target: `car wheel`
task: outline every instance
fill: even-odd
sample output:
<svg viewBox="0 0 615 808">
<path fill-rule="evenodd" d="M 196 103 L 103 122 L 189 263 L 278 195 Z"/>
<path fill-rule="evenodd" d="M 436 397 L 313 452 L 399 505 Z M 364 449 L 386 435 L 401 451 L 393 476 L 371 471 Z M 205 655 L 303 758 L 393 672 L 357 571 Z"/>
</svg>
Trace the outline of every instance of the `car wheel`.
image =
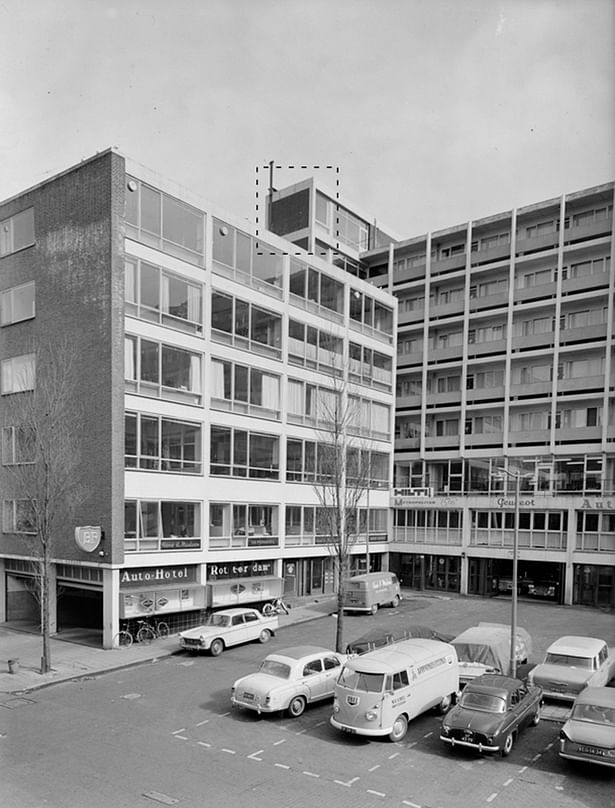
<svg viewBox="0 0 615 808">
<path fill-rule="evenodd" d="M 508 756 L 512 750 L 514 743 L 514 737 L 512 732 L 506 738 L 503 745 L 501 750 L 502 756 Z"/>
<path fill-rule="evenodd" d="M 291 700 L 287 709 L 288 715 L 292 718 L 296 718 L 303 714 L 306 706 L 305 698 L 301 696 L 297 696 Z"/>
<path fill-rule="evenodd" d="M 531 722 L 531 726 L 536 726 L 539 724 L 541 716 L 540 713 L 540 707 L 538 707 L 535 714 L 533 716 Z"/>
<path fill-rule="evenodd" d="M 264 643 L 268 642 L 271 637 L 271 633 L 268 629 L 264 629 L 260 632 L 259 637 L 259 642 Z"/>
<path fill-rule="evenodd" d="M 391 603 L 391 606 L 396 609 L 400 602 L 400 598 L 397 596 L 395 596 L 395 597 Z"/>
<path fill-rule="evenodd" d="M 437 707 L 437 710 L 440 715 L 444 715 L 450 709 L 452 702 L 452 698 L 450 694 L 443 697 Z"/>
<path fill-rule="evenodd" d="M 377 613 L 378 609 L 378 604 L 373 604 L 371 607 L 370 612 L 373 616 L 374 615 Z"/>
<path fill-rule="evenodd" d="M 220 638 L 213 640 L 210 646 L 210 651 L 211 655 L 215 657 L 220 655 L 224 649 L 224 643 Z"/>
<path fill-rule="evenodd" d="M 389 735 L 389 739 L 394 742 L 398 742 L 404 738 L 407 732 L 408 726 L 408 719 L 404 714 L 400 714 L 395 720 L 391 731 Z"/>
</svg>

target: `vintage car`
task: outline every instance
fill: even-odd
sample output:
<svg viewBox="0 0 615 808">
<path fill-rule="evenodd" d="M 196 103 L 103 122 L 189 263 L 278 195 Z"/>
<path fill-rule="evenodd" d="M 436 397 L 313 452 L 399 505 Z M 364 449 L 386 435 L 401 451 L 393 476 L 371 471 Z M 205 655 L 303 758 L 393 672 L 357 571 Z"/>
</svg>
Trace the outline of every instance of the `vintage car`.
<svg viewBox="0 0 615 808">
<path fill-rule="evenodd" d="M 615 768 L 615 689 L 604 687 L 587 687 L 579 695 L 573 705 L 570 716 L 560 731 L 560 756 L 564 758 L 597 764 Z"/>
<path fill-rule="evenodd" d="M 529 584 L 528 591 L 528 595 L 532 597 L 555 600 L 559 598 L 559 583 L 554 580 L 539 580 Z"/>
<path fill-rule="evenodd" d="M 307 704 L 333 697 L 335 684 L 347 656 L 321 647 L 305 645 L 286 649 L 269 655 L 262 662 L 258 671 L 238 679 L 232 686 L 231 699 L 233 706 L 243 707 L 261 713 L 270 713 L 285 710 L 290 717 L 298 717 L 303 713 Z"/>
<path fill-rule="evenodd" d="M 510 650 L 511 628 L 503 624 L 491 624 L 487 623 L 469 628 L 453 639 L 450 643 L 456 648 L 460 669 L 460 683 L 463 687 L 470 681 L 487 673 L 508 674 L 510 666 Z M 527 658 L 526 649 L 531 646 L 531 640 L 529 634 L 519 626 L 515 633 L 516 639 L 515 646 L 518 663 Z"/>
<path fill-rule="evenodd" d="M 535 726 L 539 723 L 542 691 L 539 687 L 526 685 L 520 680 L 496 674 L 486 674 L 470 682 L 464 689 L 458 702 L 442 721 L 440 739 L 451 747 L 460 746 L 471 748 L 481 753 L 500 753 L 504 756 L 510 754 L 519 732 L 528 725 Z"/>
<path fill-rule="evenodd" d="M 441 633 L 429 627 L 421 625 L 413 625 L 399 628 L 376 628 L 369 631 L 347 645 L 346 650 L 347 655 L 359 655 L 406 639 L 419 638 L 433 639 L 445 642 L 450 642 L 453 635 Z"/>
<path fill-rule="evenodd" d="M 258 610 L 251 608 L 232 608 L 211 613 L 207 618 L 204 624 L 180 633 L 179 638 L 180 646 L 184 649 L 190 651 L 199 651 L 208 650 L 214 656 L 220 655 L 226 647 L 256 640 L 265 643 L 273 636 L 278 628 L 278 616 L 264 617 Z"/>
<path fill-rule="evenodd" d="M 615 671 L 615 655 L 609 655 L 609 649 L 604 641 L 596 638 L 577 636 L 563 636 L 553 643 L 547 649 L 544 662 L 534 667 L 529 673 L 528 678 L 530 682 L 540 686 L 543 690 L 546 697 L 570 701 L 574 701 L 580 692 L 587 686 L 605 686 Z"/>
<path fill-rule="evenodd" d="M 522 627 L 516 625 L 515 632 L 515 659 L 518 664 L 523 664 L 527 663 L 529 658 L 532 653 L 532 640 L 530 634 Z M 505 631 L 509 639 L 509 648 L 510 646 L 510 638 L 511 626 L 506 624 L 486 622 L 480 621 L 478 627 L 485 627 L 501 629 Z"/>
</svg>

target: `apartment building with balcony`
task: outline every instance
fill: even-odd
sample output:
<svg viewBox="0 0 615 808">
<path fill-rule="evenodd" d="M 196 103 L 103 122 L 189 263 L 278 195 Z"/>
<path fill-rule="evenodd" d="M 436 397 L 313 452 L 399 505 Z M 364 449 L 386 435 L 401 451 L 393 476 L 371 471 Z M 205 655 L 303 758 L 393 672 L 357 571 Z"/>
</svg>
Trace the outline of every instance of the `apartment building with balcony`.
<svg viewBox="0 0 615 808">
<path fill-rule="evenodd" d="M 37 607 L 32 596 L 31 526 L 10 470 L 14 464 L 31 462 L 20 450 L 18 427 L 10 422 L 8 401 L 36 388 L 36 344 L 67 340 L 75 346 L 79 373 L 73 400 L 86 403 L 84 428 L 78 438 L 82 483 L 87 495 L 53 546 L 52 630 L 82 625 L 100 630 L 103 647 L 110 647 L 120 626 L 148 615 L 163 618 L 176 630 L 198 622 L 204 609 L 260 601 L 279 595 L 320 595 L 334 590 L 334 561 L 319 512 L 318 484 L 326 473 L 323 463 L 331 402 L 340 395 L 351 399 L 356 416 L 349 430 L 360 444 L 360 463 L 371 479 L 356 513 L 358 540 L 353 549 L 353 567 L 362 569 L 368 552 L 372 569 L 386 569 L 393 456 L 395 339 L 398 303 L 392 295 L 274 233 L 258 234 L 251 226 L 111 149 L 96 155 L 0 204 L 0 415 L 2 419 L 0 573 L 0 622 L 36 621 Z M 75 528 L 92 526 L 94 542 L 76 542 Z"/>
<path fill-rule="evenodd" d="M 390 564 L 408 587 L 490 596 L 510 593 L 513 546 L 518 543 L 520 593 L 567 603 L 615 606 L 615 372 L 613 352 L 615 276 L 613 268 L 613 182 L 401 241 L 378 229 L 374 221 L 312 179 L 270 194 L 272 229 L 317 251 L 398 298 L 395 446 L 395 478 L 391 501 L 394 525 L 389 544 Z M 352 214 L 357 221 L 353 230 L 347 224 Z"/>
<path fill-rule="evenodd" d="M 396 393 L 394 523 L 390 546 L 390 566 L 411 587 L 484 595 L 510 591 L 513 545 L 517 531 L 520 593 L 548 597 L 563 603 L 615 606 L 615 418 L 613 182 L 407 240 L 361 254 L 370 281 L 399 298 Z"/>
</svg>

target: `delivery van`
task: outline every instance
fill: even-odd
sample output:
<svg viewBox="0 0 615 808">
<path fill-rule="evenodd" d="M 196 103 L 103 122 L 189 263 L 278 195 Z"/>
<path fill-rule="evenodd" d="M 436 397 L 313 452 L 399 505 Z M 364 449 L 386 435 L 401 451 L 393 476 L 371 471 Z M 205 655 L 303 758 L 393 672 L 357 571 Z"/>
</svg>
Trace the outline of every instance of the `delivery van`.
<svg viewBox="0 0 615 808">
<path fill-rule="evenodd" d="M 375 614 L 381 605 L 388 605 L 396 607 L 401 599 L 400 585 L 397 576 L 391 572 L 376 572 L 357 575 L 344 580 L 344 611 L 362 611 Z"/>
<path fill-rule="evenodd" d="M 459 669 L 456 651 L 452 645 L 436 640 L 413 638 L 351 658 L 346 661 L 335 687 L 333 713 L 330 722 L 333 727 L 345 732 L 368 736 L 387 736 L 394 742 L 401 740 L 406 734 L 409 722 L 420 714 L 434 707 L 443 715 L 459 693 Z"/>
</svg>

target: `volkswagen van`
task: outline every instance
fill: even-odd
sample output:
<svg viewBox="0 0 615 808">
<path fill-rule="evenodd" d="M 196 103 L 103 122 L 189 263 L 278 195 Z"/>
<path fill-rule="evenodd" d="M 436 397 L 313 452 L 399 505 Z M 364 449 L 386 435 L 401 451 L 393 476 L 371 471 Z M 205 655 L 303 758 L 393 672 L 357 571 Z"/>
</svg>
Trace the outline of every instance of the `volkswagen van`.
<svg viewBox="0 0 615 808">
<path fill-rule="evenodd" d="M 375 614 L 381 605 L 397 606 L 401 599 L 400 585 L 397 576 L 391 572 L 376 572 L 357 575 L 344 580 L 344 611 L 360 611 Z"/>
<path fill-rule="evenodd" d="M 391 741 L 400 741 L 406 734 L 409 722 L 420 714 L 434 707 L 442 714 L 446 712 L 459 692 L 459 669 L 456 651 L 452 645 L 435 640 L 414 638 L 397 643 L 347 660 L 335 686 L 333 715 L 330 720 L 333 727 L 345 732 L 368 736 L 388 736 Z"/>
</svg>

